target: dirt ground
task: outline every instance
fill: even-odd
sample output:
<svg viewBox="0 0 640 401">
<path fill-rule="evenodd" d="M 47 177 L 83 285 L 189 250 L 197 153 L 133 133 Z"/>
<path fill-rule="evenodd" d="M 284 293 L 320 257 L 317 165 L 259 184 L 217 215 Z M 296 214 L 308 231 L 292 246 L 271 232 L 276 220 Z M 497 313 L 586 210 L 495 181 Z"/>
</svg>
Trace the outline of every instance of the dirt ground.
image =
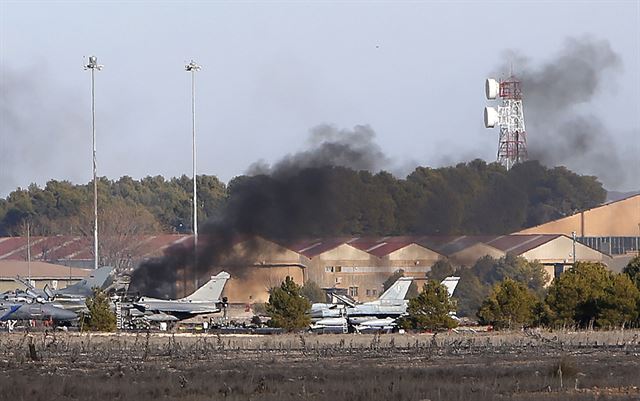
<svg viewBox="0 0 640 401">
<path fill-rule="evenodd" d="M 285 335 L 263 336 L 239 335 L 123 334 L 114 335 L 62 333 L 0 334 L 0 400 L 301 400 L 429 400 L 434 401 L 481 400 L 640 400 L 640 331 L 611 331 L 570 333 L 524 332 L 502 334 L 472 333 L 368 335 Z"/>
</svg>

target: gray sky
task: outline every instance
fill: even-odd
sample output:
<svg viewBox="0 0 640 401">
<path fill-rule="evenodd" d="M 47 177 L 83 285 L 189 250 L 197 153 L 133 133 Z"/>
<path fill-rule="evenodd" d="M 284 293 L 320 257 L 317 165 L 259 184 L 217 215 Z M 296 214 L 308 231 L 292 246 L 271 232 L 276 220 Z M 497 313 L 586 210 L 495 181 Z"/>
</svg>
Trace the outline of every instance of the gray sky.
<svg viewBox="0 0 640 401">
<path fill-rule="evenodd" d="M 369 125 L 376 133 L 376 141 L 400 172 L 418 164 L 434 166 L 477 158 L 495 161 L 498 131 L 483 128 L 484 79 L 505 61 L 505 50 L 514 50 L 528 57 L 532 65 L 543 64 L 559 53 L 567 37 L 590 37 L 608 42 L 621 59 L 621 67 L 602 78 L 605 82 L 590 101 L 579 105 L 579 111 L 599 118 L 608 131 L 613 151 L 618 152 L 631 172 L 605 184 L 608 189 L 630 190 L 640 188 L 640 5 L 639 1 L 537 2 L 177 2 L 37 2 L 0 0 L 0 195 L 33 182 L 43 185 L 51 177 L 85 184 L 91 177 L 90 74 L 82 69 L 88 55 L 94 53 L 105 67 L 96 77 L 98 154 L 98 173 L 107 177 L 191 174 L 190 77 L 183 66 L 192 58 L 204 67 L 197 76 L 198 173 L 217 175 L 224 181 L 244 172 L 255 161 L 275 162 L 284 155 L 305 149 L 311 129 L 321 124 L 333 124 L 339 129 L 352 129 L 357 125 Z M 584 173 L 595 173 L 583 164 L 575 168 Z M 536 141 L 536 132 L 528 131 L 529 144 Z M 566 160 L 570 169 L 575 158 Z"/>
</svg>

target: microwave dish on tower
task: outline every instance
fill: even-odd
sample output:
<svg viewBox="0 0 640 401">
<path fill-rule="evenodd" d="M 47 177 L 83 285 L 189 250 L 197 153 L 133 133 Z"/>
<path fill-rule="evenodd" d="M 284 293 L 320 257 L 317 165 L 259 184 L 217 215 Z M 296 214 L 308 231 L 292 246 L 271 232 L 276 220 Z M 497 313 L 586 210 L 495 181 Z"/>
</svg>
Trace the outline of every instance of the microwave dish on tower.
<svg viewBox="0 0 640 401">
<path fill-rule="evenodd" d="M 501 97 L 502 103 L 497 108 L 493 107 L 485 107 L 484 112 L 484 123 L 486 128 L 500 127 L 500 132 L 498 148 L 497 161 L 504 166 L 508 170 L 516 164 L 523 162 L 527 160 L 527 144 L 523 108 L 521 82 L 512 75 L 508 79 L 499 81 L 489 78 L 485 81 L 485 95 L 488 100 L 494 100 Z"/>
</svg>

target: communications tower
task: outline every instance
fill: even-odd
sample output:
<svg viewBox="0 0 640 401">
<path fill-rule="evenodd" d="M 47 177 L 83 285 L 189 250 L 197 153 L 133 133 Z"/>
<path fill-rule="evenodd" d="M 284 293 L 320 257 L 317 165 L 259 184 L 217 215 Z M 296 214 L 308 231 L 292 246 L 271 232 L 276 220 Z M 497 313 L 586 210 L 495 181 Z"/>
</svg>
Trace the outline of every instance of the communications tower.
<svg viewBox="0 0 640 401">
<path fill-rule="evenodd" d="M 499 96 L 502 100 L 502 104 L 496 108 L 492 107 L 485 107 L 484 112 L 484 122 L 486 128 L 494 128 L 497 124 L 500 128 L 500 133 L 497 157 L 497 161 L 504 166 L 508 170 L 516 164 L 527 160 L 526 137 L 523 108 L 521 82 L 513 76 L 499 82 L 494 79 L 490 78 L 486 80 L 485 87 L 486 96 L 488 100 L 496 100 Z"/>
</svg>

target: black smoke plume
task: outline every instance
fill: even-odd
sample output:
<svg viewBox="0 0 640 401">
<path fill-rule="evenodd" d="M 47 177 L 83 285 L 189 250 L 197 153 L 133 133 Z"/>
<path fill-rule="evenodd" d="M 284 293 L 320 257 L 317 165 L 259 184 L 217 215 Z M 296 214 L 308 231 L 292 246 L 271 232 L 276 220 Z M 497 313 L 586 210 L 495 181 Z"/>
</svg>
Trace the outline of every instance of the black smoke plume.
<svg viewBox="0 0 640 401">
<path fill-rule="evenodd" d="M 608 185 L 618 186 L 624 182 L 625 165 L 635 165 L 634 161 L 626 160 L 621 151 L 616 148 L 615 133 L 610 131 L 594 112 L 586 112 L 591 101 L 604 91 L 611 89 L 615 73 L 621 70 L 622 64 L 621 58 L 613 49 L 607 40 L 599 40 L 588 37 L 568 38 L 560 52 L 552 59 L 541 65 L 533 65 L 529 59 L 516 52 L 508 52 L 506 58 L 515 68 L 514 75 L 522 80 L 525 118 L 527 126 L 529 158 L 549 166 L 564 165 L 575 171 L 596 175 Z M 503 65 L 499 71 L 509 71 L 510 65 Z"/>
<path fill-rule="evenodd" d="M 173 284 L 181 280 L 190 284 L 197 276 L 201 281 L 218 270 L 226 269 L 235 277 L 244 275 L 244 268 L 257 262 L 251 255 L 257 246 L 256 235 L 285 240 L 306 236 L 310 237 L 336 234 L 349 222 L 343 217 L 356 203 L 353 199 L 345 199 L 343 194 L 350 193 L 348 174 L 343 174 L 345 170 L 352 170 L 353 175 L 362 170 L 377 171 L 391 163 L 374 141 L 375 133 L 369 126 L 357 126 L 352 130 L 339 130 L 329 125 L 322 125 L 311 130 L 309 149 L 285 157 L 271 166 L 264 163 L 254 164 L 249 169 L 247 174 L 230 181 L 228 199 L 221 217 L 206 223 L 200 231 L 197 254 L 194 255 L 192 242 L 179 243 L 166 250 L 164 257 L 144 262 L 133 274 L 130 292 L 162 297 L 174 297 Z M 242 240 L 247 256 L 232 254 L 236 259 L 229 259 L 232 246 Z"/>
<path fill-rule="evenodd" d="M 308 143 L 309 149 L 285 157 L 272 166 L 262 162 L 254 163 L 248 170 L 248 175 L 258 175 L 263 174 L 275 176 L 285 176 L 297 173 L 302 169 L 333 166 L 338 167 L 344 167 L 359 171 L 363 170 L 375 172 L 390 166 L 391 162 L 374 141 L 375 133 L 368 125 L 356 125 L 353 130 L 339 130 L 333 126 L 324 124 L 316 127 L 311 130 Z"/>
<path fill-rule="evenodd" d="M 88 127 L 86 108 L 79 104 L 78 99 L 67 95 L 61 95 L 49 73 L 46 65 L 21 70 L 13 69 L 0 59 L 0 194 L 4 196 L 23 184 L 37 181 L 45 170 L 50 178 L 59 177 L 75 180 L 83 179 L 85 175 L 81 173 L 85 169 L 78 169 L 78 157 L 69 158 L 69 155 L 89 154 L 91 143 L 84 140 Z M 87 167 L 91 158 L 87 157 Z"/>
</svg>

